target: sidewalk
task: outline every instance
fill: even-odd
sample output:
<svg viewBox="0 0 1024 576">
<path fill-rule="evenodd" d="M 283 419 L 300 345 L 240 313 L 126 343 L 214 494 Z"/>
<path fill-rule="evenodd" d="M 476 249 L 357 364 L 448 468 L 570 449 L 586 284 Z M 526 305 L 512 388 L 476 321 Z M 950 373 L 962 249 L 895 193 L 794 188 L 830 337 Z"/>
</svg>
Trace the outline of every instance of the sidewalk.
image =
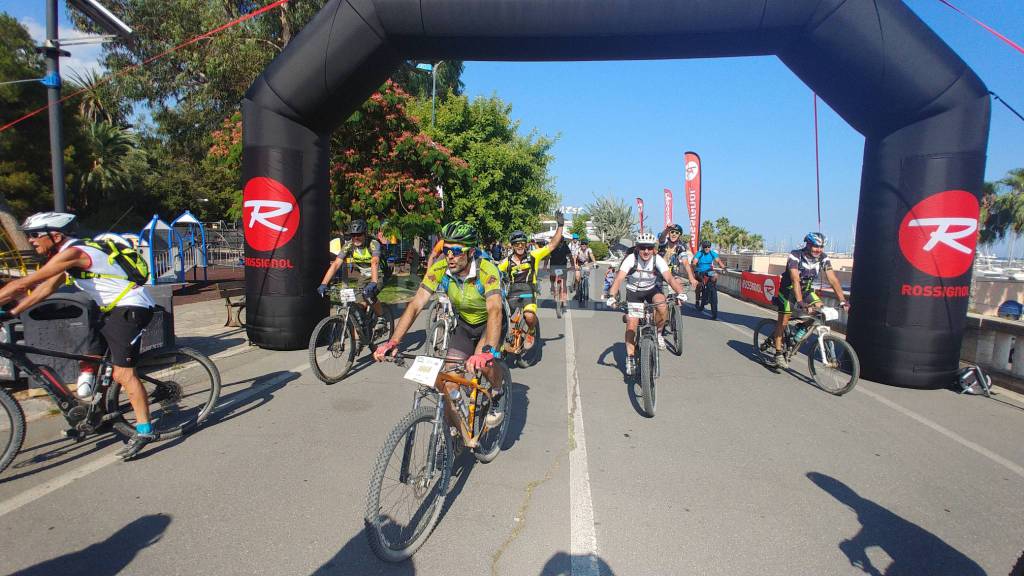
<svg viewBox="0 0 1024 576">
<path fill-rule="evenodd" d="M 217 359 L 240 353 L 250 349 L 244 328 L 224 327 L 226 315 L 223 299 L 221 298 L 174 306 L 174 318 L 177 346 L 196 349 L 210 357 L 215 363 Z M 28 390 L 20 390 L 14 394 L 25 413 L 26 421 L 31 421 L 50 414 L 60 414 L 48 396 L 28 397 Z"/>
</svg>

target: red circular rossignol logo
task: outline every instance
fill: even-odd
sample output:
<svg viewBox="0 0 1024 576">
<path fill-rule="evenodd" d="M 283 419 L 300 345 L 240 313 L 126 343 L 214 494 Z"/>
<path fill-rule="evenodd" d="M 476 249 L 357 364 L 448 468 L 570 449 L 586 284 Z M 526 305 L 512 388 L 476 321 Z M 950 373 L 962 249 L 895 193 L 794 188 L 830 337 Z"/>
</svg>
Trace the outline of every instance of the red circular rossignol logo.
<svg viewBox="0 0 1024 576">
<path fill-rule="evenodd" d="M 294 236 L 300 221 L 300 211 L 294 196 L 286 186 L 277 180 L 267 177 L 254 177 L 247 182 L 243 192 L 243 224 L 246 243 L 255 250 L 269 252 L 286 245 Z"/>
<path fill-rule="evenodd" d="M 919 271 L 941 278 L 953 278 L 964 274 L 972 265 L 977 238 L 979 211 L 978 199 L 971 193 L 961 190 L 949 190 L 932 195 L 915 205 L 904 217 L 899 227 L 899 244 L 904 257 Z"/>
</svg>

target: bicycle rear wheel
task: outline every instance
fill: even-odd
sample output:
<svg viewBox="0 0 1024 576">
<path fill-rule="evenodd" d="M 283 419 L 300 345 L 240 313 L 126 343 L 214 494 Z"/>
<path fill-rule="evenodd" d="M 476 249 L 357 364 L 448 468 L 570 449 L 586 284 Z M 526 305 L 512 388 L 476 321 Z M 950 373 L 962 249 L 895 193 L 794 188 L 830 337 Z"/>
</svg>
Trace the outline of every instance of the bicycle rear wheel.
<svg viewBox="0 0 1024 576">
<path fill-rule="evenodd" d="M 320 321 L 314 329 L 311 336 L 308 347 L 309 360 L 313 373 L 318 379 L 327 384 L 332 384 L 341 380 L 346 376 L 354 361 L 357 350 L 352 327 L 349 322 L 349 315 L 342 316 L 329 316 Z"/>
<path fill-rule="evenodd" d="M 639 347 L 640 351 L 639 358 L 639 376 L 643 397 L 642 407 L 645 413 L 648 417 L 654 417 L 656 406 L 656 396 L 655 357 L 657 345 L 653 337 L 646 336 L 640 339 Z"/>
<path fill-rule="evenodd" d="M 534 344 L 532 348 L 528 350 L 523 350 L 516 359 L 516 365 L 520 368 L 526 368 L 535 364 L 540 359 L 541 339 L 541 325 L 539 315 L 536 319 L 536 324 L 534 334 Z M 521 320 L 521 329 L 524 335 L 524 339 L 529 327 L 525 320 Z"/>
<path fill-rule="evenodd" d="M 162 439 L 171 438 L 192 432 L 207 418 L 215 406 L 220 393 L 221 381 L 218 369 L 204 354 L 189 348 L 170 348 L 149 351 L 141 355 L 136 371 L 146 393 L 149 404 L 150 418 L 155 434 Z M 114 421 L 115 430 L 127 437 L 135 433 L 135 413 L 129 401 L 127 393 L 120 384 L 113 382 L 107 396 L 107 413 L 119 412 L 123 418 Z"/>
<path fill-rule="evenodd" d="M 709 303 L 711 307 L 712 315 L 712 319 L 717 319 L 718 311 L 718 298 L 717 283 L 709 283 L 707 291 L 708 295 Z"/>
<path fill-rule="evenodd" d="M 777 322 L 775 320 L 765 319 L 758 323 L 754 329 L 753 340 L 753 354 L 754 358 L 766 364 L 773 365 L 775 352 L 774 343 L 774 334 Z"/>
<path fill-rule="evenodd" d="M 503 420 L 496 428 L 486 431 L 481 437 L 478 445 L 473 451 L 474 456 L 480 463 L 488 463 L 494 460 L 500 452 L 511 421 L 511 397 L 513 393 L 511 374 L 507 364 L 498 360 L 501 366 L 501 376 L 503 380 L 504 392 L 498 400 L 498 407 L 504 414 Z M 489 408 L 486 402 L 479 402 L 476 413 L 486 415 Z"/>
<path fill-rule="evenodd" d="M 851 345 L 844 340 L 828 333 L 819 340 L 815 338 L 813 347 L 808 356 L 808 369 L 820 388 L 834 395 L 842 395 L 852 390 L 858 381 L 860 368 L 859 359 Z"/>
<path fill-rule="evenodd" d="M 0 474 L 10 464 L 22 446 L 24 440 L 25 426 L 24 415 L 19 403 L 5 390 L 0 387 Z"/>
<path fill-rule="evenodd" d="M 439 517 L 446 496 L 454 458 L 452 440 L 447 422 L 441 421 L 437 435 L 433 434 L 436 412 L 434 406 L 421 406 L 405 416 L 389 435 L 377 458 L 369 485 L 365 518 L 366 532 L 371 548 L 380 559 L 390 562 L 400 562 L 410 557 L 428 538 Z"/>
</svg>

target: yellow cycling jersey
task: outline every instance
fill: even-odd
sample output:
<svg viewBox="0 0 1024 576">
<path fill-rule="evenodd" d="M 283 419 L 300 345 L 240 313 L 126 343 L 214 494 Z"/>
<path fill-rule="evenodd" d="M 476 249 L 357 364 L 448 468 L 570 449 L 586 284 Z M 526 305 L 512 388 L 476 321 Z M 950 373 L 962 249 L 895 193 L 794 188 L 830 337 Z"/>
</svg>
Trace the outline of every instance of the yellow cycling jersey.
<svg viewBox="0 0 1024 576">
<path fill-rule="evenodd" d="M 464 280 L 452 274 L 448 271 L 446 258 L 434 263 L 427 271 L 422 280 L 421 287 L 431 292 L 442 292 L 446 293 L 455 309 L 468 324 L 477 325 L 485 323 L 488 318 L 486 299 L 493 294 L 501 295 L 500 274 L 496 266 L 489 260 L 478 258 L 471 262 L 469 275 Z"/>
<path fill-rule="evenodd" d="M 525 259 L 520 262 L 514 262 L 515 253 L 513 252 L 497 266 L 499 270 L 509 275 L 512 284 L 522 283 L 537 284 L 538 270 L 541 261 L 549 256 L 552 251 L 549 244 L 545 246 L 535 249 L 528 253 L 524 254 Z"/>
</svg>

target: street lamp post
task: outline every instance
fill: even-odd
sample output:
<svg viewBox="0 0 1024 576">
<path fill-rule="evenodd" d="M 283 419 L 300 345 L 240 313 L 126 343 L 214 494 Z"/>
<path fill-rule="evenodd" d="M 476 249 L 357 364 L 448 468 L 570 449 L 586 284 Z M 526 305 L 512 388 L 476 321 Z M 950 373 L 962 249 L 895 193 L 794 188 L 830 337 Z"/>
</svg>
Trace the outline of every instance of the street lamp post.
<svg viewBox="0 0 1024 576">
<path fill-rule="evenodd" d="M 431 127 L 435 126 L 436 114 L 436 71 L 437 69 L 443 61 L 439 61 L 435 63 L 425 64 L 421 63 L 416 65 L 416 68 L 423 71 L 430 71 L 432 84 L 431 99 Z"/>
</svg>

